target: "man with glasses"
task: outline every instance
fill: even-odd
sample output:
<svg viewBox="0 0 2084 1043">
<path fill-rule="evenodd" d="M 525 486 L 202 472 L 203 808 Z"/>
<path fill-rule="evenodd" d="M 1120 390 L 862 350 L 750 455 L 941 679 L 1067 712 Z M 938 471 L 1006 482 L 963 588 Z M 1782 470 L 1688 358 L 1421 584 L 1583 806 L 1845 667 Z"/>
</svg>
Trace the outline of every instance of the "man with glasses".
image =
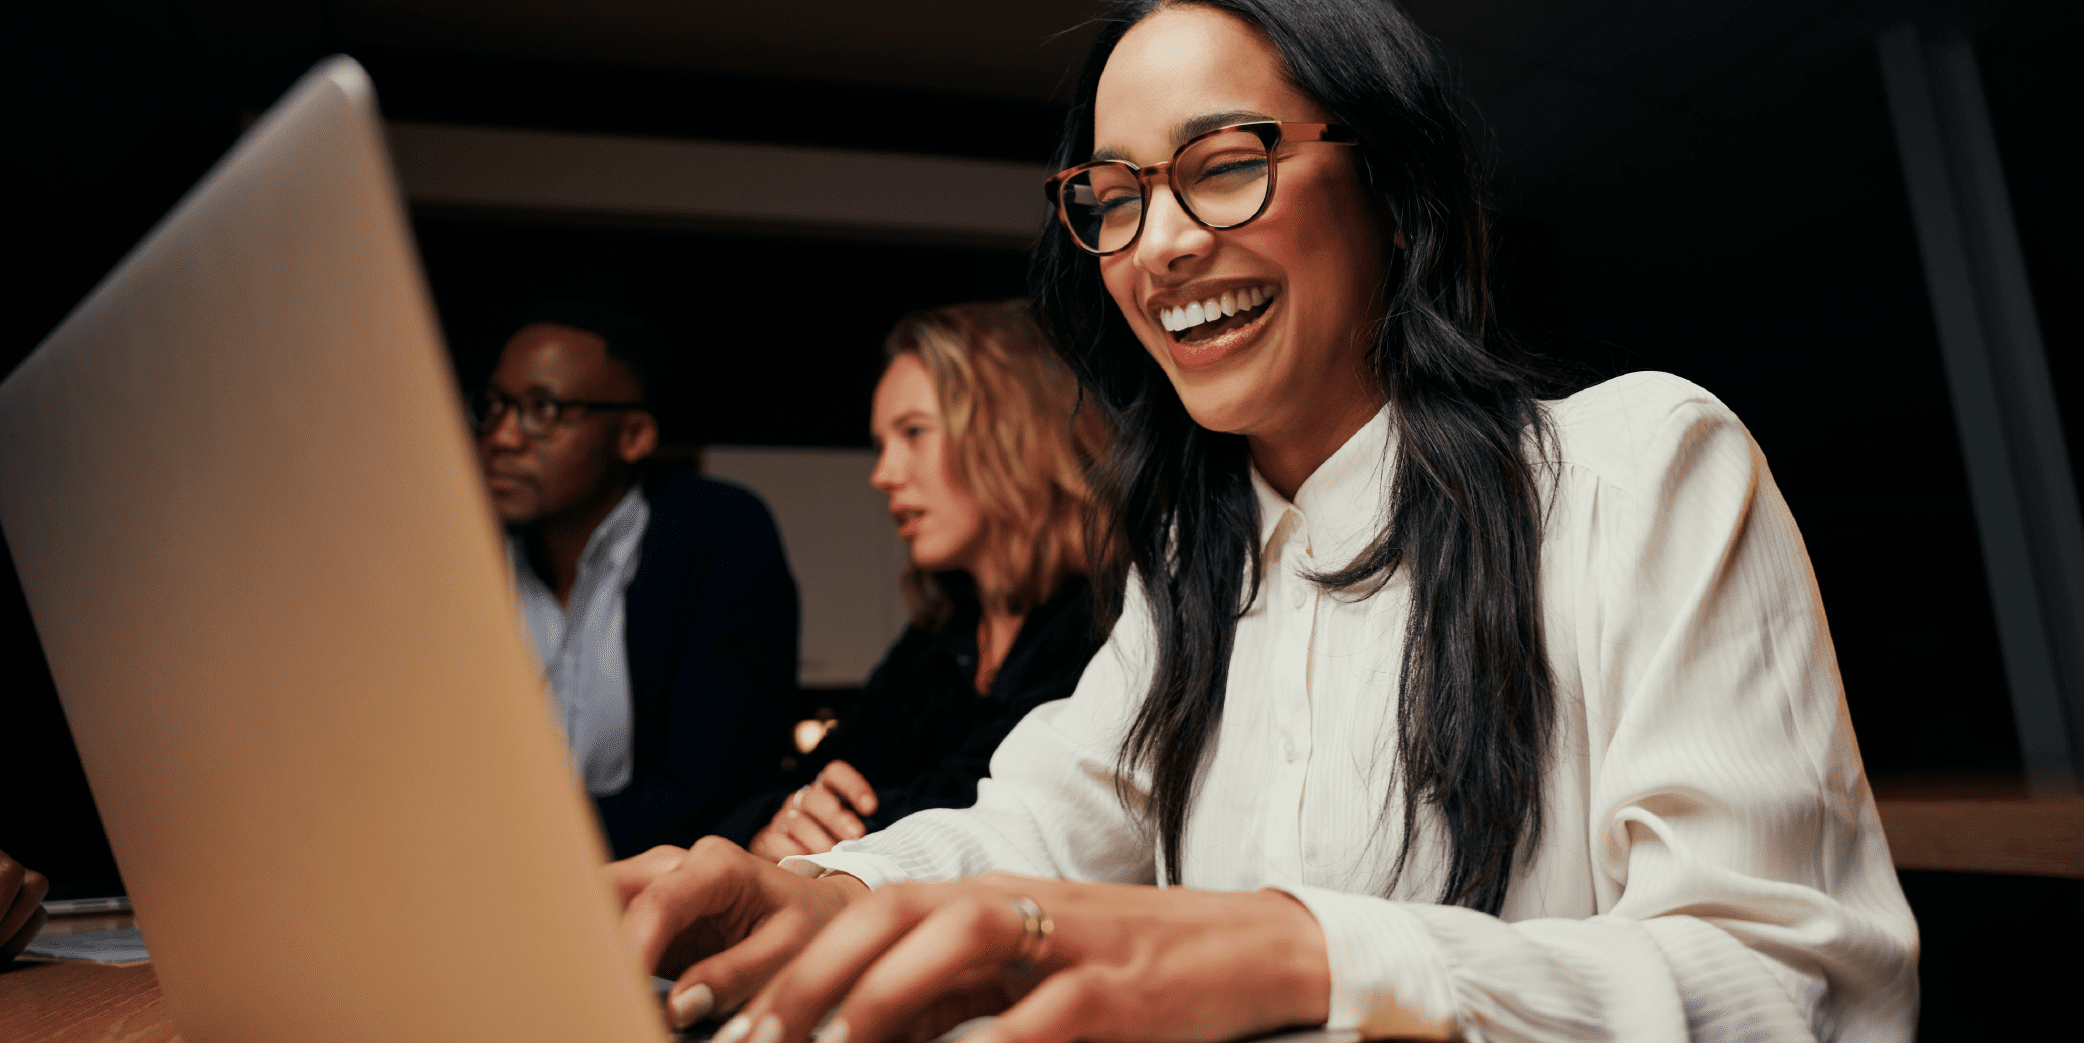
<svg viewBox="0 0 2084 1043">
<path fill-rule="evenodd" d="M 658 425 L 650 410 L 661 348 L 656 332 L 641 319 L 599 301 L 563 300 L 532 308 L 505 346 L 476 406 L 478 452 L 493 506 L 506 528 L 518 597 L 577 764 L 616 858 L 642 852 L 662 833 L 706 832 L 708 821 L 773 783 L 793 712 L 799 636 L 797 594 L 771 515 L 757 497 L 741 488 L 687 474 L 647 498 L 640 470 L 658 443 Z"/>
</svg>

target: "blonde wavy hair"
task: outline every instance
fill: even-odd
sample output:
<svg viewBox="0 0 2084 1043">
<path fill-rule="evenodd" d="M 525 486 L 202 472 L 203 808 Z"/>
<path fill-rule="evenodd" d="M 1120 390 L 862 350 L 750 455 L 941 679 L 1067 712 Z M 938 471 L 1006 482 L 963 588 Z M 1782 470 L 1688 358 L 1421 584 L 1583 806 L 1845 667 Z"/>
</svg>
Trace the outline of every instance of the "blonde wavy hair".
<svg viewBox="0 0 2084 1043">
<path fill-rule="evenodd" d="M 985 605 L 1022 614 L 1049 600 L 1066 575 L 1085 574 L 1097 565 L 1086 548 L 1087 514 L 1093 500 L 1087 472 L 1106 452 L 1112 435 L 1096 407 L 1082 406 L 1076 377 L 1050 346 L 1024 299 L 958 304 L 911 313 L 899 321 L 885 341 L 886 364 L 908 354 L 922 362 L 936 391 L 950 476 L 972 495 L 983 517 L 984 552 L 1002 589 L 977 589 Z M 953 604 L 934 576 L 913 565 L 904 576 L 903 591 L 916 625 L 936 630 L 947 621 Z"/>
</svg>

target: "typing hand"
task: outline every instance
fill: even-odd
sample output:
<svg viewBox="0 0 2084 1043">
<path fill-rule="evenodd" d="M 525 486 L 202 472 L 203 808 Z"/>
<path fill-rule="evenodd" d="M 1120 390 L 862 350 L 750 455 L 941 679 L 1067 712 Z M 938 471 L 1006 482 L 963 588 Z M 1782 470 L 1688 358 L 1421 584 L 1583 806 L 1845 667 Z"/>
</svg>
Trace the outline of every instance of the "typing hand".
<svg viewBox="0 0 2084 1043">
<path fill-rule="evenodd" d="M 840 873 L 818 880 L 784 870 L 714 835 L 685 850 L 664 845 L 606 868 L 623 910 L 623 932 L 630 947 L 656 975 L 678 978 L 667 998 L 668 1019 L 677 1029 L 741 1005 L 799 951 L 855 897 L 868 894 L 860 880 Z"/>
<path fill-rule="evenodd" d="M 832 761 L 824 768 L 814 782 L 793 794 L 764 829 L 751 840 L 750 851 L 775 863 L 786 857 L 827 852 L 841 840 L 861 838 L 868 832 L 860 816 L 875 814 L 878 804 L 872 785 L 855 769 L 843 761 Z"/>
<path fill-rule="evenodd" d="M 965 1043 L 1143 1043 L 1239 1038 L 1284 1027 L 1321 1024 L 1328 1015 L 1330 972 L 1323 933 L 1305 906 L 1279 891 L 1221 892 L 1062 882 L 995 874 L 961 882 L 892 884 L 851 904 L 714 1037 L 714 1043 L 802 1043 L 826 1011 L 838 1008 L 819 1043 L 872 1043 L 930 1038 L 972 1016 L 999 1013 L 997 1022 L 965 1038 Z M 1446 1039 L 1447 1027 L 1413 1025 L 1380 1033 Z"/>
<path fill-rule="evenodd" d="M 11 962 L 34 937 L 48 919 L 40 904 L 48 890 L 48 881 L 44 876 L 21 865 L 0 851 L 0 963 Z"/>
</svg>

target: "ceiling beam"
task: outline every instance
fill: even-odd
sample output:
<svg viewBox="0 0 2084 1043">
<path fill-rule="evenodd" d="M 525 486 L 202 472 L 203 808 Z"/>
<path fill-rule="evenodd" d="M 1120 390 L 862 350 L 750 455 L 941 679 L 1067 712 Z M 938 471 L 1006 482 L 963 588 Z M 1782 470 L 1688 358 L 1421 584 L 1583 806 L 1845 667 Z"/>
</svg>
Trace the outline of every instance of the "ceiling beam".
<svg viewBox="0 0 2084 1043">
<path fill-rule="evenodd" d="M 938 243 L 1025 250 L 1046 219 L 1041 168 L 1005 161 L 732 142 L 571 133 L 392 121 L 389 140 L 404 192 L 415 211 L 543 222 L 678 227 L 739 233 Z"/>
</svg>

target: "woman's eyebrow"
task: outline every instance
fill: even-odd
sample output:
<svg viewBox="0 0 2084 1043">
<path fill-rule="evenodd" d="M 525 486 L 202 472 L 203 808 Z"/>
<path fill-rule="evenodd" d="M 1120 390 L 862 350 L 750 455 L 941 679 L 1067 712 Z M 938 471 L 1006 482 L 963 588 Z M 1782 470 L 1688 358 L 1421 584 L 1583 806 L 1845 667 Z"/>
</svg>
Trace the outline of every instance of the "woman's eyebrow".
<svg viewBox="0 0 2084 1043">
<path fill-rule="evenodd" d="M 1174 149 L 1187 140 L 1212 130 L 1247 122 L 1272 121 L 1274 117 L 1252 110 L 1233 110 L 1196 116 L 1184 121 L 1172 128 L 1168 136 L 1168 147 Z M 1095 148 L 1091 158 L 1096 161 L 1103 160 L 1125 160 L 1129 158 L 1124 150 L 1110 146 Z"/>
</svg>

